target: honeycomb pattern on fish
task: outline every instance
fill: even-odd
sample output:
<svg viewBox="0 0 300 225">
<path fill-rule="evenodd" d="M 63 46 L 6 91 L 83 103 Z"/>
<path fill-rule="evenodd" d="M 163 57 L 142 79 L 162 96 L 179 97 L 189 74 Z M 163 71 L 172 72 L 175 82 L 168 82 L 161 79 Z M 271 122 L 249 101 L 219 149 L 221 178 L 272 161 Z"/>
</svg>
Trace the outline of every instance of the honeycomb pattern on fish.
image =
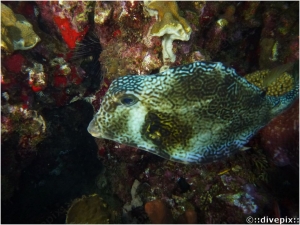
<svg viewBox="0 0 300 225">
<path fill-rule="evenodd" d="M 257 131 L 264 126 L 274 117 L 286 109 L 298 96 L 298 85 L 285 95 L 278 97 L 268 96 L 260 89 L 235 73 L 234 69 L 226 67 L 221 63 L 207 62 L 195 62 L 190 64 L 173 68 L 158 74 L 141 76 L 137 75 L 128 75 L 114 80 L 104 98 L 101 107 L 88 127 L 88 131 L 95 137 L 108 139 L 142 149 L 171 160 L 183 163 L 203 163 L 217 160 L 232 154 L 242 148 Z"/>
</svg>

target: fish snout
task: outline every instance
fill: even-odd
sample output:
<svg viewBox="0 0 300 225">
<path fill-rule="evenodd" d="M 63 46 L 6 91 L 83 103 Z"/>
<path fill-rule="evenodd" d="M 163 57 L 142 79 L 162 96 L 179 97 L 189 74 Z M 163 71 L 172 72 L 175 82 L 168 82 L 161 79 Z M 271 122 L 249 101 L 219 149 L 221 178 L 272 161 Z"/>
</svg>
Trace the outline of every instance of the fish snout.
<svg viewBox="0 0 300 225">
<path fill-rule="evenodd" d="M 90 122 L 88 127 L 87 130 L 93 137 L 100 138 L 102 136 L 98 125 L 94 117 L 91 122 Z"/>
</svg>

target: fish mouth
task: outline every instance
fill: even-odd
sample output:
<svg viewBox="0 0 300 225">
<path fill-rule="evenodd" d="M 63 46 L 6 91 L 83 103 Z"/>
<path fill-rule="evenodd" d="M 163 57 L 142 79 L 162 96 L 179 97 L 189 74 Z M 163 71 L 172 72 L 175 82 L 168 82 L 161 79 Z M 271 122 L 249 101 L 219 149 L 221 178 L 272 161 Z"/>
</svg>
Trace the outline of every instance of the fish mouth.
<svg viewBox="0 0 300 225">
<path fill-rule="evenodd" d="M 90 122 L 88 127 L 87 130 L 93 137 L 100 138 L 103 136 L 102 133 L 101 133 L 97 123 L 94 117 L 93 120 Z"/>
</svg>

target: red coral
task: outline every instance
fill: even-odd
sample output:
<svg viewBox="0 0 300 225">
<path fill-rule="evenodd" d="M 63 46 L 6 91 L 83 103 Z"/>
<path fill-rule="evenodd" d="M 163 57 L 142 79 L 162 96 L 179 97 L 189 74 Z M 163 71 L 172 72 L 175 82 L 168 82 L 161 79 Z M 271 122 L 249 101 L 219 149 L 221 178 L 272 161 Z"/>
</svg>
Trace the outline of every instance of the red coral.
<svg viewBox="0 0 300 225">
<path fill-rule="evenodd" d="M 34 92 L 39 92 L 43 90 L 44 88 L 40 86 L 34 86 L 34 85 L 31 87 Z"/>
<path fill-rule="evenodd" d="M 114 31 L 112 35 L 113 35 L 114 38 L 121 36 L 122 33 L 120 29 L 118 29 Z"/>
<path fill-rule="evenodd" d="M 66 87 L 68 83 L 67 78 L 68 77 L 61 75 L 57 75 L 59 76 L 54 76 L 54 86 L 57 87 Z"/>
<path fill-rule="evenodd" d="M 87 32 L 89 28 L 88 26 L 81 32 L 77 32 L 76 30 L 72 28 L 72 26 L 70 22 L 67 18 L 62 18 L 58 16 L 54 16 L 54 21 L 57 25 L 59 29 L 64 40 L 70 49 L 71 49 L 75 48 L 76 44 L 77 41 L 81 41 Z"/>
<path fill-rule="evenodd" d="M 44 72 L 40 71 L 33 71 L 29 73 L 29 79 L 28 83 L 30 87 L 31 87 L 34 92 L 39 92 L 45 89 L 47 85 L 46 80 L 46 74 Z"/>
<path fill-rule="evenodd" d="M 18 73 L 20 72 L 25 61 L 25 59 L 22 55 L 17 53 L 11 56 L 6 59 L 5 58 L 4 65 L 5 67 L 9 72 Z"/>
</svg>

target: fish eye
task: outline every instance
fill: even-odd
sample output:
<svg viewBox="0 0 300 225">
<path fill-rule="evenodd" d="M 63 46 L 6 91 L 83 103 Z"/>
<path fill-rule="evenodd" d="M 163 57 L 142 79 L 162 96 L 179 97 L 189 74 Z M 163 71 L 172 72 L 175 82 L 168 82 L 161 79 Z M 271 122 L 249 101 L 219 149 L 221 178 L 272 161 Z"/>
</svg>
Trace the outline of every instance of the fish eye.
<svg viewBox="0 0 300 225">
<path fill-rule="evenodd" d="M 138 99 L 139 98 L 137 98 L 133 95 L 125 95 L 121 97 L 120 101 L 123 105 L 127 106 L 131 106 L 135 104 L 136 102 L 137 104 Z"/>
</svg>

